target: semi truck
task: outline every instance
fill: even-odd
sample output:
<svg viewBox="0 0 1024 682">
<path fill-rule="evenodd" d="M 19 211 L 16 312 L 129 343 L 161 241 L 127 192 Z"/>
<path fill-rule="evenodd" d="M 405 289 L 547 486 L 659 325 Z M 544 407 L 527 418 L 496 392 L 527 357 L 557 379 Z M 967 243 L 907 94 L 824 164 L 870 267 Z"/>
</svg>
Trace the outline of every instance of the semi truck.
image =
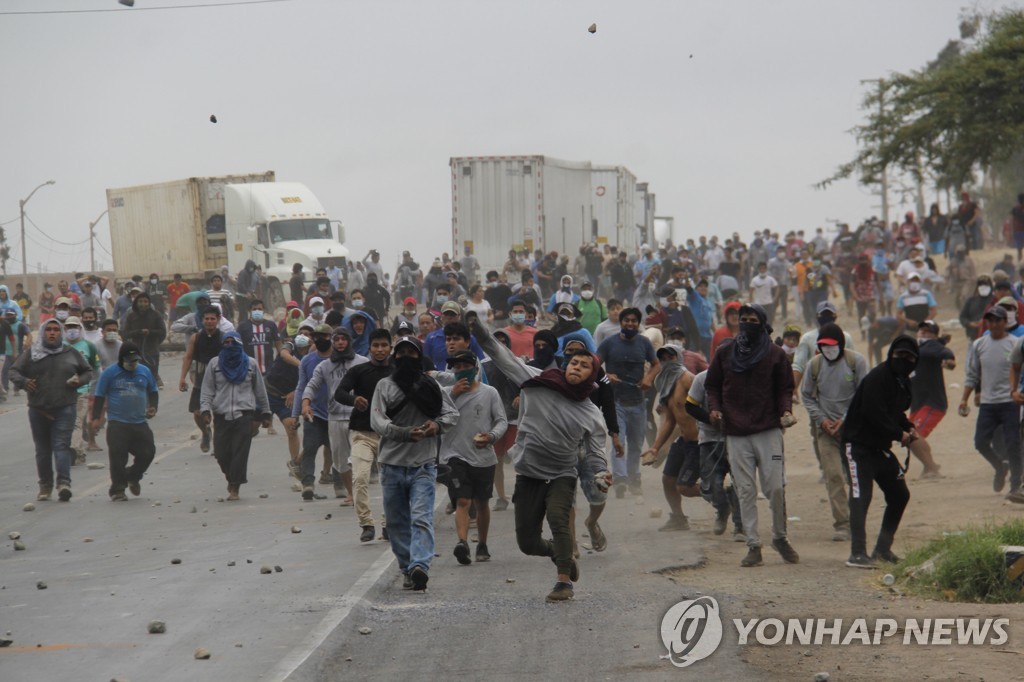
<svg viewBox="0 0 1024 682">
<path fill-rule="evenodd" d="M 574 257 L 581 245 L 589 243 L 606 244 L 634 253 L 648 232 L 646 207 L 637 208 L 637 201 L 647 201 L 646 182 L 640 189 L 634 175 L 625 167 L 592 165 L 589 161 L 573 162 L 540 155 L 521 156 L 475 156 L 450 158 L 452 189 L 452 246 L 456 257 L 471 251 L 484 269 L 500 269 L 510 249 L 554 251 Z"/>
<path fill-rule="evenodd" d="M 341 222 L 331 220 L 315 195 L 302 183 L 277 182 L 273 170 L 262 173 L 191 178 L 155 184 L 109 189 L 107 193 L 114 272 L 118 281 L 155 272 L 165 280 L 178 272 L 194 288 L 207 288 L 210 276 L 225 266 L 234 277 L 250 259 L 260 266 L 267 283 L 263 291 L 268 310 L 280 309 L 290 299 L 288 285 L 294 263 L 302 264 L 305 281 L 310 283 L 317 268 L 333 264 L 343 267 L 348 256 Z"/>
</svg>

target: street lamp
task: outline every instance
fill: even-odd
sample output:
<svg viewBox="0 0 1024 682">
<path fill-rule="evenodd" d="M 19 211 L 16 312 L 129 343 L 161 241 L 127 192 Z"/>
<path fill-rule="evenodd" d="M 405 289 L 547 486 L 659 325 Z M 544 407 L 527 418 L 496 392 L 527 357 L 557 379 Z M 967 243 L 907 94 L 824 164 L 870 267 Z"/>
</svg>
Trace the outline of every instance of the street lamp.
<svg viewBox="0 0 1024 682">
<path fill-rule="evenodd" d="M 24 208 L 25 206 L 37 190 L 45 186 L 56 184 L 53 179 L 39 185 L 33 189 L 25 199 L 19 200 L 21 244 L 21 257 L 23 268 L 23 279 L 27 280 L 27 257 L 26 244 L 25 221 L 25 215 Z"/>
<path fill-rule="evenodd" d="M 91 273 L 95 275 L 96 267 L 94 253 L 94 240 L 95 238 L 94 229 L 103 216 L 107 214 L 109 209 L 105 209 L 95 220 L 90 222 L 89 227 L 90 251 L 90 257 Z"/>
</svg>

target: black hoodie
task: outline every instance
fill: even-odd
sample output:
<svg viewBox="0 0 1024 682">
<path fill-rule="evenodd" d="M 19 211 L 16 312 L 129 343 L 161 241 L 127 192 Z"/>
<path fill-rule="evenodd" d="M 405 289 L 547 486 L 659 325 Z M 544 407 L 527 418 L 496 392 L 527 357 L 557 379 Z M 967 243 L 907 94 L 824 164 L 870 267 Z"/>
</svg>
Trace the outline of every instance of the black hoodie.
<svg viewBox="0 0 1024 682">
<path fill-rule="evenodd" d="M 911 382 L 909 376 L 900 376 L 892 369 L 893 353 L 898 350 L 908 350 L 918 356 L 918 345 L 915 339 L 902 336 L 892 342 L 886 361 L 873 368 L 865 377 L 857 389 L 847 412 L 842 428 L 842 440 L 878 450 L 888 450 L 894 441 L 900 442 L 903 432 L 910 430 L 913 426 L 905 414 L 911 403 Z"/>
<path fill-rule="evenodd" d="M 139 301 L 144 298 L 150 302 L 149 294 L 140 293 L 132 304 L 132 311 L 127 315 L 122 334 L 125 340 L 138 344 L 143 356 L 147 361 L 151 361 L 159 352 L 159 347 L 166 336 L 166 327 L 162 315 L 153 308 L 152 303 L 146 311 L 139 310 Z M 148 329 L 148 334 L 142 333 Z"/>
</svg>

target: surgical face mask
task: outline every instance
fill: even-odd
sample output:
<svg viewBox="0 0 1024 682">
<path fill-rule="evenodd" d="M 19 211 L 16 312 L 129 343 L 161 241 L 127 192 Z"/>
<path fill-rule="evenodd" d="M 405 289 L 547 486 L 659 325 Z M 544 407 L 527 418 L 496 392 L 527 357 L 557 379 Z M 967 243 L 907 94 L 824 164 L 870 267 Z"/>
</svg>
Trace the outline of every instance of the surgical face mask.
<svg viewBox="0 0 1024 682">
<path fill-rule="evenodd" d="M 113 343 L 119 340 L 119 336 L 118 332 L 114 331 L 109 331 L 104 334 L 104 340 L 109 343 Z"/>
<path fill-rule="evenodd" d="M 983 285 L 977 288 L 978 294 L 983 297 L 987 297 L 991 294 L 992 290 L 991 286 Z"/>
<path fill-rule="evenodd" d="M 475 367 L 470 369 L 462 370 L 455 372 L 456 381 L 459 381 L 463 379 L 467 380 L 468 383 L 472 384 L 476 377 L 477 371 Z"/>
<path fill-rule="evenodd" d="M 64 333 L 65 339 L 72 342 L 76 341 L 80 339 L 82 334 L 82 329 L 75 327 L 66 327 Z"/>
<path fill-rule="evenodd" d="M 69 311 L 63 310 L 57 310 L 55 314 L 55 318 L 63 322 L 69 317 Z"/>
<path fill-rule="evenodd" d="M 359 309 L 363 308 L 365 304 L 364 300 L 360 299 L 353 299 L 351 302 L 352 307 L 358 310 Z"/>
<path fill-rule="evenodd" d="M 639 330 L 636 328 L 629 328 L 621 327 L 621 334 L 627 339 L 632 339 L 637 335 Z"/>
<path fill-rule="evenodd" d="M 326 339 L 321 338 L 315 340 L 314 344 L 317 350 L 322 353 L 328 351 L 331 347 L 331 339 Z"/>
<path fill-rule="evenodd" d="M 251 319 L 256 322 L 261 322 L 264 318 L 264 310 L 251 310 Z"/>
<path fill-rule="evenodd" d="M 155 285 L 158 283 L 158 279 L 154 278 L 152 278 L 149 280 L 150 284 Z"/>
<path fill-rule="evenodd" d="M 594 296 L 594 292 L 590 290 L 583 290 L 580 294 L 581 298 L 585 300 L 591 300 Z"/>
<path fill-rule="evenodd" d="M 495 281 L 491 281 L 487 283 L 487 286 L 492 288 L 497 286 L 499 282 Z"/>
<path fill-rule="evenodd" d="M 921 282 L 912 281 L 907 284 L 908 291 L 915 293 L 921 290 Z"/>
<path fill-rule="evenodd" d="M 525 313 L 510 313 L 510 319 L 512 323 L 517 325 L 525 323 L 526 317 Z"/>
<path fill-rule="evenodd" d="M 304 348 L 309 346 L 310 340 L 307 336 L 301 334 L 294 337 L 294 344 L 296 348 Z"/>
<path fill-rule="evenodd" d="M 1014 326 L 1017 322 L 1017 312 L 1012 310 L 1007 310 L 1007 328 Z"/>
<path fill-rule="evenodd" d="M 670 303 L 669 299 L 665 297 L 661 297 L 660 299 L 659 297 L 659 305 L 667 308 L 670 304 Z"/>
<path fill-rule="evenodd" d="M 438 294 L 436 297 L 436 301 L 438 304 L 442 304 L 448 301 L 449 299 L 447 295 L 442 295 Z"/>
<path fill-rule="evenodd" d="M 827 361 L 833 362 L 839 358 L 840 352 L 838 345 L 822 345 L 818 348 Z"/>
<path fill-rule="evenodd" d="M 311 307 L 311 311 L 313 315 L 319 316 L 323 315 L 324 311 L 324 305 L 315 305 Z"/>
<path fill-rule="evenodd" d="M 123 369 L 127 371 L 132 372 L 136 370 L 139 364 L 139 360 L 125 360 L 122 364 Z"/>
</svg>

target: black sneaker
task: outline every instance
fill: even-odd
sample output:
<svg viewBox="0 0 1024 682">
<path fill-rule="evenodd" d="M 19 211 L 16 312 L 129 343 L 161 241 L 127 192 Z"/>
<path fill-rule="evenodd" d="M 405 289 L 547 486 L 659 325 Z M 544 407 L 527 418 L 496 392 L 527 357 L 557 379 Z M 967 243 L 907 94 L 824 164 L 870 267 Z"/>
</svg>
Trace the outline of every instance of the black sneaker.
<svg viewBox="0 0 1024 682">
<path fill-rule="evenodd" d="M 993 491 L 997 493 L 1001 492 L 1005 486 L 1008 471 L 1008 467 L 1004 464 L 1000 464 L 999 468 L 996 470 L 993 481 Z"/>
<path fill-rule="evenodd" d="M 417 591 L 425 591 L 429 578 L 427 571 L 418 566 L 410 570 L 409 577 L 412 583 L 412 590 Z"/>
<path fill-rule="evenodd" d="M 132 495 L 137 497 L 141 495 L 141 486 L 139 481 L 128 481 L 128 488 Z"/>
<path fill-rule="evenodd" d="M 200 446 L 200 450 L 204 453 L 209 452 L 210 448 L 211 435 L 209 429 L 203 432 L 201 441 Z"/>
<path fill-rule="evenodd" d="M 72 496 L 72 492 L 70 486 L 66 484 L 59 484 L 57 488 L 58 488 L 58 497 L 59 501 L 64 502 L 68 502 Z"/>
<path fill-rule="evenodd" d="M 470 556 L 470 549 L 468 543 L 461 539 L 456 545 L 453 552 L 454 555 L 460 564 L 464 565 L 468 565 L 472 563 Z"/>
<path fill-rule="evenodd" d="M 864 553 L 858 553 L 856 554 L 852 554 L 844 564 L 848 567 L 867 569 L 872 569 L 876 568 L 875 560 Z"/>
<path fill-rule="evenodd" d="M 411 578 L 408 574 L 404 574 L 403 581 L 402 590 L 413 590 L 413 583 Z"/>
<path fill-rule="evenodd" d="M 387 527 L 385 526 L 386 527 L 382 527 L 381 538 L 381 540 L 385 541 L 389 541 L 389 535 Z"/>
<path fill-rule="evenodd" d="M 310 501 L 314 500 L 314 489 L 312 485 L 304 485 L 302 491 L 302 496 L 303 500 Z"/>
<path fill-rule="evenodd" d="M 481 542 L 477 544 L 475 555 L 475 562 L 486 562 L 490 560 L 491 556 L 490 556 L 488 548 L 486 544 Z"/>
<path fill-rule="evenodd" d="M 881 561 L 892 564 L 896 564 L 900 562 L 900 558 L 890 550 L 881 550 L 876 548 L 870 557 L 874 561 Z"/>
<path fill-rule="evenodd" d="M 553 589 L 546 597 L 546 602 L 558 602 L 570 600 L 574 599 L 574 591 L 572 583 L 556 582 L 556 583 Z"/>
<path fill-rule="evenodd" d="M 373 525 L 362 526 L 362 532 L 360 536 L 360 542 L 369 542 L 374 540 L 375 534 L 375 529 Z"/>
<path fill-rule="evenodd" d="M 727 529 L 728 523 L 728 515 L 718 515 L 715 519 L 713 527 L 713 535 L 723 535 Z"/>
<path fill-rule="evenodd" d="M 762 565 L 763 561 L 761 550 L 759 546 L 757 547 L 750 547 L 746 556 L 741 561 L 741 567 L 753 567 Z"/>
<path fill-rule="evenodd" d="M 786 563 L 794 564 L 799 563 L 799 556 L 798 554 L 789 542 L 787 538 L 781 538 L 772 540 L 772 545 L 780 554 Z"/>
<path fill-rule="evenodd" d="M 128 500 L 127 496 L 122 492 L 114 492 L 116 493 L 111 493 L 110 497 L 111 501 L 120 502 L 124 502 Z"/>
</svg>

